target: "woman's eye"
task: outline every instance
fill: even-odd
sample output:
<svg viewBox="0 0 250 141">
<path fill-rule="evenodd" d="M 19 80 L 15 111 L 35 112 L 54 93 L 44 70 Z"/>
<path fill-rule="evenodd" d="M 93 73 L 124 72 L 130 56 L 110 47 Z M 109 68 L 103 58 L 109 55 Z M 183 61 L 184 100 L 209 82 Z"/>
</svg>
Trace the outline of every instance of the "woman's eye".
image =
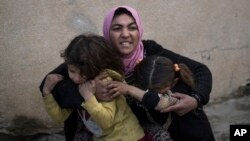
<svg viewBox="0 0 250 141">
<path fill-rule="evenodd" d="M 133 31 L 138 29 L 137 26 L 132 26 L 128 28 L 130 29 L 128 30 Z"/>
<path fill-rule="evenodd" d="M 119 27 L 115 27 L 111 29 L 114 31 L 118 31 L 122 29 Z"/>
</svg>

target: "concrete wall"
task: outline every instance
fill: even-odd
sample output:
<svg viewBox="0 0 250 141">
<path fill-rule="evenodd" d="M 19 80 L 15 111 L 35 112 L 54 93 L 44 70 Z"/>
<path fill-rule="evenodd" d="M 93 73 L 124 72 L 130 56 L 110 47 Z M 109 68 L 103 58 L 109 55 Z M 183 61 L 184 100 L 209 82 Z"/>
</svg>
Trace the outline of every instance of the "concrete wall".
<svg viewBox="0 0 250 141">
<path fill-rule="evenodd" d="M 16 134 L 23 134 L 24 128 L 31 134 L 38 132 L 51 132 L 47 128 L 60 126 L 52 123 L 44 108 L 38 87 L 45 74 L 62 62 L 59 52 L 65 48 L 73 37 L 83 32 L 93 32 L 98 34 L 102 34 L 102 24 L 105 13 L 112 7 L 119 5 L 129 5 L 138 10 L 144 23 L 144 39 L 153 39 L 165 47 L 169 49 L 204 63 L 210 68 L 213 74 L 213 90 L 211 94 L 212 100 L 220 97 L 227 96 L 240 86 L 246 84 L 250 77 L 250 59 L 248 55 L 250 51 L 250 0 L 157 0 L 159 1 L 149 0 L 145 1 L 123 0 L 118 1 L 92 0 L 0 0 L 0 78 L 1 82 L 0 87 L 0 132 Z"/>
</svg>

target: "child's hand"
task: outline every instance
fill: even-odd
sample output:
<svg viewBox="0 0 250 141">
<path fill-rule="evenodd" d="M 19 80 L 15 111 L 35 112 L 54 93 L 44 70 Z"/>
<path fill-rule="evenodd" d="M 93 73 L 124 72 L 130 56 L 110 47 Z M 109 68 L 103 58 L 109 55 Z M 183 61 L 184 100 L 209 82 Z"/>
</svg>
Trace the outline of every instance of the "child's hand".
<svg viewBox="0 0 250 141">
<path fill-rule="evenodd" d="M 43 96 L 45 96 L 51 93 L 51 92 L 57 83 L 61 81 L 62 79 L 63 81 L 63 76 L 58 74 L 50 74 L 46 76 L 45 82 L 43 88 Z"/>
<path fill-rule="evenodd" d="M 113 98 L 119 95 L 129 95 L 140 101 L 142 101 L 143 98 L 145 94 L 145 91 L 138 88 L 134 86 L 121 82 L 115 81 L 111 81 L 108 85 L 108 89 L 109 97 Z"/>
<path fill-rule="evenodd" d="M 93 96 L 94 96 L 94 94 L 96 91 L 96 85 L 94 80 L 89 80 L 91 81 L 88 81 L 84 83 L 79 85 L 79 91 L 81 95 L 86 101 Z"/>
<path fill-rule="evenodd" d="M 109 83 L 107 89 L 108 87 L 108 91 L 111 97 L 112 98 L 113 98 L 119 95 L 124 95 L 128 94 L 128 93 L 130 89 L 129 87 L 131 87 L 127 84 L 122 82 L 115 81 L 113 81 Z"/>
</svg>

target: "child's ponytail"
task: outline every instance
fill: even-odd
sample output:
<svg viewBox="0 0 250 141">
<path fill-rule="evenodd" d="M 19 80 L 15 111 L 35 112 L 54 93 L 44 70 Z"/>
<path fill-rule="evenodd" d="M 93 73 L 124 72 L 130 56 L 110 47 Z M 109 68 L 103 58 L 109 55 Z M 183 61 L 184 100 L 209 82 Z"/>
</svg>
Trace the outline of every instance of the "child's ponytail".
<svg viewBox="0 0 250 141">
<path fill-rule="evenodd" d="M 188 65 L 186 65 L 182 63 L 178 64 L 179 65 L 175 64 L 174 65 L 176 73 L 179 73 L 179 76 L 181 80 L 192 88 L 194 88 L 195 84 L 192 72 L 191 71 L 187 66 Z"/>
</svg>

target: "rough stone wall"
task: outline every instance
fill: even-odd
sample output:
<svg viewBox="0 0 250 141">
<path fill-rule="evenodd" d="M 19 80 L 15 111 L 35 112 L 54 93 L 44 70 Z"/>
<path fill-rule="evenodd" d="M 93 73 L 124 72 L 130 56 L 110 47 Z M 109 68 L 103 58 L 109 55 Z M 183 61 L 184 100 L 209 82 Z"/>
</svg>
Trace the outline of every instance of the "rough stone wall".
<svg viewBox="0 0 250 141">
<path fill-rule="evenodd" d="M 130 5 L 139 11 L 144 24 L 144 39 L 154 39 L 164 47 L 206 64 L 210 69 L 213 75 L 213 89 L 211 95 L 212 100 L 221 97 L 228 95 L 240 86 L 246 84 L 250 77 L 250 66 L 248 54 L 250 54 L 250 0 L 244 0 L 161 0 L 155 1 L 151 0 L 143 1 L 124 0 L 119 1 L 91 0 L 0 0 L 0 82 L 0 132 L 5 133 L 18 135 L 26 134 L 21 131 L 28 131 L 29 135 L 42 132 L 54 132 L 60 125 L 53 123 L 45 111 L 38 87 L 45 74 L 62 62 L 59 52 L 65 48 L 73 37 L 83 32 L 93 32 L 98 34 L 102 34 L 102 24 L 105 13 L 112 7 L 119 5 Z"/>
</svg>

